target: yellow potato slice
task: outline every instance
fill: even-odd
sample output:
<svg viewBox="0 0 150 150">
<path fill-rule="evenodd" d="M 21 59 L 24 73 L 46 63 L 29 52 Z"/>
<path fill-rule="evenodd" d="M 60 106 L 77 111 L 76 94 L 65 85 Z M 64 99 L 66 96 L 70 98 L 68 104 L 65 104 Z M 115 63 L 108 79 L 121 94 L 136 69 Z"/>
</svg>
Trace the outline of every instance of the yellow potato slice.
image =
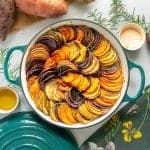
<svg viewBox="0 0 150 150">
<path fill-rule="evenodd" d="M 75 74 L 70 72 L 71 73 L 69 73 L 66 75 L 61 77 L 63 81 L 67 83 L 70 83 L 74 80 L 75 76 L 74 78 Z"/>
<path fill-rule="evenodd" d="M 52 120 L 57 121 L 58 121 L 58 119 L 56 115 L 56 109 L 55 111 L 56 107 L 55 109 L 55 103 L 54 102 L 50 100 L 49 103 L 49 108 L 50 106 L 49 110 L 49 114 Z"/>
<path fill-rule="evenodd" d="M 120 92 L 111 92 L 104 89 L 101 89 L 101 97 L 105 98 L 106 99 L 113 100 L 117 100 L 120 96 Z"/>
<path fill-rule="evenodd" d="M 88 68 L 82 70 L 82 73 L 86 74 L 90 74 L 88 73 L 92 72 L 96 65 L 99 65 L 99 61 L 97 61 L 97 60 L 94 56 L 91 64 Z"/>
<path fill-rule="evenodd" d="M 91 101 L 86 100 L 85 103 L 85 105 L 89 112 L 90 112 L 96 115 L 102 115 L 103 114 L 101 110 L 95 106 L 91 104 Z"/>
<path fill-rule="evenodd" d="M 91 82 L 90 87 L 83 93 L 94 93 L 97 89 L 100 84 L 100 82 L 98 78 L 90 77 L 90 81 L 91 79 L 90 84 Z"/>
<path fill-rule="evenodd" d="M 53 80 L 49 82 L 45 85 L 45 92 L 47 96 L 50 100 L 57 101 L 62 101 L 61 96 L 61 94 L 60 96 L 58 92 L 59 88 L 58 90 L 58 85 L 56 80 Z"/>
<path fill-rule="evenodd" d="M 82 81 L 84 81 L 80 83 L 82 83 L 79 87 L 79 91 L 85 91 L 90 85 L 90 80 L 86 77 L 82 76 Z"/>
<path fill-rule="evenodd" d="M 93 52 L 95 56 L 100 57 L 106 54 L 110 49 L 111 45 L 109 41 L 105 39 L 104 38 L 101 42 L 100 46 L 95 50 Z"/>
<path fill-rule="evenodd" d="M 77 42 L 71 42 L 73 43 L 69 43 L 65 46 L 70 49 L 68 50 L 69 52 L 69 60 L 73 61 L 74 60 L 78 58 L 80 54 L 80 48 L 79 50 L 80 46 L 79 48 L 78 44 L 75 43 Z"/>
<path fill-rule="evenodd" d="M 89 120 L 84 117 L 78 112 L 76 112 L 75 115 L 76 119 L 80 122 L 84 124 L 86 124 L 90 122 L 92 120 Z"/>
<path fill-rule="evenodd" d="M 71 85 L 72 85 L 77 88 L 79 86 L 82 79 L 81 76 L 83 75 L 77 75 L 76 73 L 76 76 L 72 82 L 71 81 Z"/>
<path fill-rule="evenodd" d="M 80 54 L 78 58 L 74 60 L 76 63 L 80 63 L 84 61 L 86 57 L 86 47 L 79 42 L 77 41 L 75 42 L 79 45 L 80 49 L 79 52 L 80 50 Z"/>
<path fill-rule="evenodd" d="M 101 93 L 100 84 L 97 89 L 94 93 L 83 93 L 83 96 L 88 99 L 94 99 L 100 95 Z"/>
<path fill-rule="evenodd" d="M 96 59 L 96 64 L 94 68 L 92 69 L 90 69 L 92 70 L 87 73 L 89 74 L 93 74 L 99 71 L 100 67 L 100 63 L 98 59 Z"/>
<path fill-rule="evenodd" d="M 84 103 L 80 105 L 78 109 L 79 111 L 82 115 L 83 116 L 87 119 L 90 120 L 92 120 L 96 118 L 98 116 L 94 114 L 93 114 L 90 112 L 89 112 Z"/>
</svg>

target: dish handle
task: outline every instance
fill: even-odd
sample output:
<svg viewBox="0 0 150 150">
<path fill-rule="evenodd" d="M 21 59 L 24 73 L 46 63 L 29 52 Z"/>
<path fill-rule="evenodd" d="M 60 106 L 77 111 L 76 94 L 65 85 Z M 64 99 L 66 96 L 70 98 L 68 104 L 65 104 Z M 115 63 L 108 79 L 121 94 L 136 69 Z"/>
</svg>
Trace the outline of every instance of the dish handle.
<svg viewBox="0 0 150 150">
<path fill-rule="evenodd" d="M 7 53 L 6 57 L 4 61 L 4 74 L 6 78 L 10 83 L 15 84 L 19 86 L 21 85 L 20 78 L 20 76 L 19 76 L 14 80 L 11 79 L 9 75 L 8 63 L 9 63 L 10 58 L 14 51 L 18 51 L 17 50 L 22 52 L 23 53 L 24 53 L 26 49 L 26 45 L 22 45 L 24 46 L 16 46 L 9 49 Z M 129 68 L 131 71 L 133 68 L 137 68 L 140 71 L 141 79 L 140 87 L 136 95 L 132 97 L 127 94 L 125 96 L 123 101 L 126 102 L 124 101 L 128 101 L 132 102 L 136 100 L 141 96 L 142 96 L 143 91 L 145 86 L 145 74 L 143 68 L 141 66 L 134 63 L 130 61 L 128 62 Z"/>
<path fill-rule="evenodd" d="M 144 70 L 140 65 L 136 64 L 131 61 L 128 61 L 129 70 L 133 70 L 131 69 L 136 68 L 139 70 L 141 78 L 140 85 L 140 87 L 136 95 L 132 97 L 127 94 L 125 96 L 123 102 L 133 102 L 137 100 L 138 98 L 142 96 L 145 85 L 145 75 Z"/>
<path fill-rule="evenodd" d="M 10 78 L 8 66 L 10 65 L 8 65 L 11 58 L 11 54 L 12 55 L 14 51 L 22 51 L 20 52 L 24 53 L 26 49 L 26 45 L 21 45 L 23 46 L 16 46 L 9 49 L 7 53 L 6 57 L 4 61 L 4 73 L 5 77 L 7 80 L 9 82 L 16 85 L 20 86 L 21 84 L 20 79 L 20 75 L 14 80 Z"/>
</svg>

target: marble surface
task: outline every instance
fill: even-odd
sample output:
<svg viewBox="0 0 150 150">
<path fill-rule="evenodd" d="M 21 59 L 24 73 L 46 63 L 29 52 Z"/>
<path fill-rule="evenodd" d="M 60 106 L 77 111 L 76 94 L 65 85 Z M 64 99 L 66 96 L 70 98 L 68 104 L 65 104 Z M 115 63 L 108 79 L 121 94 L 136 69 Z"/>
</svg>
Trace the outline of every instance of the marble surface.
<svg viewBox="0 0 150 150">
<path fill-rule="evenodd" d="M 10 34 L 4 42 L 0 42 L 0 47 L 2 47 L 6 48 L 18 45 L 23 45 L 28 44 L 31 38 L 43 28 L 50 24 L 51 23 L 64 19 L 73 18 L 82 18 L 87 19 L 88 13 L 90 11 L 96 8 L 105 14 L 103 15 L 109 18 L 108 13 L 109 8 L 111 1 L 112 0 L 96 0 L 95 2 L 89 5 L 83 5 L 75 3 L 70 5 L 68 14 L 64 16 L 54 19 L 46 19 L 30 26 L 29 27 L 17 32 Z M 150 60 L 149 62 L 150 54 L 150 49 L 148 49 L 146 44 L 145 44 L 142 49 L 136 52 L 126 52 L 129 59 L 139 64 L 144 68 L 146 76 L 146 84 L 149 84 L 150 82 L 149 74 L 150 70 Z M 131 0 L 125 0 L 124 2 L 126 3 L 129 10 L 132 10 L 135 6 L 136 10 L 136 14 L 145 14 L 147 20 L 150 21 L 149 1 L 145 0 L 139 1 Z M 75 136 L 78 143 L 80 145 L 94 132 L 102 125 L 100 124 L 96 124 L 98 125 L 85 129 L 71 130 L 74 135 Z M 129 91 L 130 95 L 134 95 L 138 89 L 135 87 L 138 87 L 139 83 L 139 76 L 137 71 L 133 70 L 131 73 L 131 83 L 129 87 Z M 18 90 L 20 97 L 20 105 L 16 111 L 27 111 L 32 110 L 31 108 L 25 100 L 25 99 L 21 91 L 22 90 Z M 8 84 L 3 75 L 4 74 L 0 74 L 0 86 L 4 86 Z M 19 65 L 21 58 L 21 54 L 16 53 L 16 55 L 18 59 L 14 59 L 13 61 L 14 65 Z M 6 116 L 7 115 L 0 115 L 0 119 Z"/>
</svg>

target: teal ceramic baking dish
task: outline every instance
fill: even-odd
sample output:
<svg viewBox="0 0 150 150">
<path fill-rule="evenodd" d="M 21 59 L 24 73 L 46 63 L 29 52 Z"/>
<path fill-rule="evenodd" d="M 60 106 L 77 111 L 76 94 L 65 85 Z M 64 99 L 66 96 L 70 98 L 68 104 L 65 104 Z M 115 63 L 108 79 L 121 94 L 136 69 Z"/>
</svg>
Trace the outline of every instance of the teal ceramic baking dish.
<svg viewBox="0 0 150 150">
<path fill-rule="evenodd" d="M 92 22 L 86 20 L 78 19 L 70 19 L 68 20 L 64 20 L 50 25 L 41 31 L 36 35 L 34 37 L 30 42 L 28 45 L 18 46 L 9 49 L 9 50 L 6 57 L 4 65 L 5 71 L 4 69 L 5 75 L 7 80 L 13 84 L 15 84 L 21 86 L 25 96 L 28 102 L 36 113 L 45 120 L 55 125 L 65 128 L 83 128 L 87 127 L 92 126 L 98 123 L 103 122 L 111 116 L 117 109 L 120 105 L 122 103 L 125 101 L 133 102 L 141 96 L 145 85 L 145 76 L 143 68 L 141 66 L 134 63 L 128 60 L 123 49 L 121 45 L 114 35 L 104 27 Z M 85 25 L 95 29 L 100 33 L 107 39 L 110 41 L 113 46 L 117 51 L 119 58 L 120 58 L 123 69 L 124 76 L 125 78 L 125 82 L 124 82 L 120 97 L 116 103 L 109 111 L 109 112 L 102 116 L 92 121 L 87 124 L 82 124 L 68 125 L 61 122 L 56 122 L 54 121 L 48 116 L 43 113 L 38 109 L 36 107 L 28 91 L 26 79 L 26 60 L 31 46 L 35 43 L 38 38 L 49 30 L 53 28 L 57 28 L 58 27 L 66 24 L 81 25 Z M 22 60 L 20 68 L 20 76 L 15 80 L 10 79 L 8 71 L 8 65 L 10 58 L 10 57 L 14 51 L 20 51 L 24 54 L 22 58 Z M 127 93 L 129 83 L 130 75 L 130 71 L 134 68 L 138 69 L 141 76 L 140 86 L 138 92 L 132 97 L 130 97 Z"/>
</svg>

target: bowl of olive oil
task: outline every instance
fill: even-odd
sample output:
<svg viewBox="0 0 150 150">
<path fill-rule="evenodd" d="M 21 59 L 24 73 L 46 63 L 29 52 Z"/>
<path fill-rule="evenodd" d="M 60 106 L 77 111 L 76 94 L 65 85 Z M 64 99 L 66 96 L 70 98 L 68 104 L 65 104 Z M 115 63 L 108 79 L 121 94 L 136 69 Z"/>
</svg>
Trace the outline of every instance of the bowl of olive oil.
<svg viewBox="0 0 150 150">
<path fill-rule="evenodd" d="M 13 89 L 9 87 L 0 87 L 0 113 L 10 113 L 14 111 L 17 107 L 19 103 L 19 97 L 17 92 Z"/>
</svg>

